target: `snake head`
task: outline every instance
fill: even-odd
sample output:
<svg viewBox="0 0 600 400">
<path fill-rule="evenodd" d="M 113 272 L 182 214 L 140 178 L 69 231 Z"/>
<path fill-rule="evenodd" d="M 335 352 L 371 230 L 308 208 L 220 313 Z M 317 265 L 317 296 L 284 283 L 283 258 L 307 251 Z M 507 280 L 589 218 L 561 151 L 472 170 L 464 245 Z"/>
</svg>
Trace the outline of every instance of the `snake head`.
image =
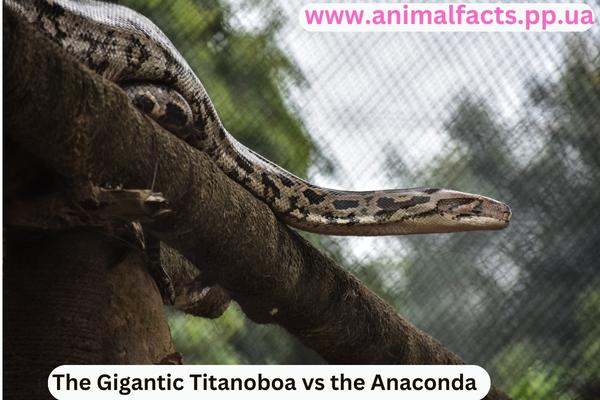
<svg viewBox="0 0 600 400">
<path fill-rule="evenodd" d="M 491 198 L 475 194 L 446 190 L 441 190 L 435 193 L 436 203 L 436 210 L 440 217 L 445 220 L 445 224 L 451 231 L 460 230 L 495 230 L 505 228 L 509 223 L 512 213 L 509 206 Z"/>
</svg>

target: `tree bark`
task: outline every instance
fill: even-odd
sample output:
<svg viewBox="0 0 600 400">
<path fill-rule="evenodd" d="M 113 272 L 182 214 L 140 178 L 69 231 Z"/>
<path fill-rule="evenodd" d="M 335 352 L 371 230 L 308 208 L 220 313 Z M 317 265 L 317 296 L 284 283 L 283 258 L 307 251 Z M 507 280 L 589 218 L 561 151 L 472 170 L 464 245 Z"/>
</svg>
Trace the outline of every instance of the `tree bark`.
<svg viewBox="0 0 600 400">
<path fill-rule="evenodd" d="M 67 57 L 37 34 L 8 16 L 5 22 L 5 133 L 13 140 L 53 170 L 70 179 L 84 176 L 99 184 L 108 182 L 134 189 L 147 187 L 158 165 L 156 189 L 164 194 L 175 212 L 148 226 L 151 231 L 201 269 L 204 284 L 223 287 L 250 318 L 259 323 L 275 323 L 281 325 L 329 362 L 363 364 L 463 364 L 462 360 L 425 333 L 419 330 L 398 315 L 395 310 L 330 259 L 319 252 L 293 231 L 277 220 L 269 208 L 223 174 L 207 155 L 192 148 L 139 113 L 120 89 Z M 493 387 L 488 399 L 508 398 Z"/>
</svg>

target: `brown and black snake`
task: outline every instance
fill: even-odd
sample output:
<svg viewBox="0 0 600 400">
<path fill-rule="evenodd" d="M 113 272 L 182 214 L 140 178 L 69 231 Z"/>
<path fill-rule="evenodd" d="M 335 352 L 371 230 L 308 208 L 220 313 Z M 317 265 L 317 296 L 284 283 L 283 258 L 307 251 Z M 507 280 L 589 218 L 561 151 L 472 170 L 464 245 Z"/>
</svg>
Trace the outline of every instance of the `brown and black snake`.
<svg viewBox="0 0 600 400">
<path fill-rule="evenodd" d="M 147 18 L 124 6 L 88 0 L 5 0 L 5 5 L 43 32 L 70 55 L 97 73 L 121 86 L 128 94 L 135 105 L 167 129 L 196 148 L 208 154 L 226 174 L 268 205 L 282 221 L 298 229 L 319 233 L 338 235 L 392 235 L 498 229 L 507 227 L 511 214 L 510 208 L 505 204 L 484 196 L 437 188 L 423 188 L 365 191 L 342 191 L 319 187 L 299 178 L 247 148 L 227 132 L 201 82 L 171 42 L 159 28 Z"/>
</svg>

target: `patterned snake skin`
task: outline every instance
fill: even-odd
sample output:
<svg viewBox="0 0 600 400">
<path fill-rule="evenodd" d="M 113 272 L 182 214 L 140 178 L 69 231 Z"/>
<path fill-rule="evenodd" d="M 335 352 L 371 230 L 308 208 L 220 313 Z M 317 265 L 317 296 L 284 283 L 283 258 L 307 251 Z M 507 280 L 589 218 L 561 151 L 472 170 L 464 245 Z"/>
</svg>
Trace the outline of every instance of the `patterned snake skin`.
<svg viewBox="0 0 600 400">
<path fill-rule="evenodd" d="M 126 7 L 89 0 L 5 0 L 5 5 L 31 23 L 77 60 L 104 77 L 118 84 L 128 93 L 134 104 L 170 131 L 211 157 L 226 174 L 268 205 L 282 221 L 299 229 L 318 233 L 340 235 L 386 235 L 500 229 L 507 226 L 511 215 L 510 209 L 507 205 L 483 196 L 436 188 L 403 189 L 356 192 L 333 190 L 312 185 L 262 157 L 238 142 L 224 128 L 201 82 L 163 32 L 145 17 Z"/>
</svg>

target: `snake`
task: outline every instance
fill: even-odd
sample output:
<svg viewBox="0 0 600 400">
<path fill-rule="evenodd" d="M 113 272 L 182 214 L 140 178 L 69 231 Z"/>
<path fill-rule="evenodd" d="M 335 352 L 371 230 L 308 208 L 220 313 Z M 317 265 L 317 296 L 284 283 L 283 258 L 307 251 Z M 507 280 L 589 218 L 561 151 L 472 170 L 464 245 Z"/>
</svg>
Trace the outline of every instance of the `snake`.
<svg viewBox="0 0 600 400">
<path fill-rule="evenodd" d="M 497 230 L 507 227 L 512 214 L 509 206 L 486 196 L 439 188 L 410 188 L 364 191 L 349 191 L 326 188 L 310 183 L 279 166 L 237 141 L 224 127 L 201 81 L 167 36 L 148 18 L 125 6 L 93 0 L 5 0 L 5 6 L 32 25 L 60 47 L 69 56 L 123 89 L 137 108 L 170 132 L 210 157 L 226 175 L 270 207 L 277 217 L 289 226 L 308 232 L 333 235 L 374 236 L 456 232 L 478 230 Z"/>
</svg>

